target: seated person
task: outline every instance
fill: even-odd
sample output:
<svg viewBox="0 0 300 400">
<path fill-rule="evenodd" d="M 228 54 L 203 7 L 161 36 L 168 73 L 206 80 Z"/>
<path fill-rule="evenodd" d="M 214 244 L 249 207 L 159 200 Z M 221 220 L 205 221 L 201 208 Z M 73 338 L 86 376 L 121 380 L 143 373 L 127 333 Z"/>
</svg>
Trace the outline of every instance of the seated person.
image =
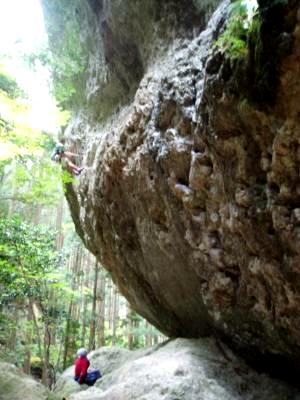
<svg viewBox="0 0 300 400">
<path fill-rule="evenodd" d="M 93 386 L 97 379 L 101 378 L 101 374 L 99 370 L 95 370 L 88 373 L 88 369 L 90 365 L 90 362 L 87 357 L 87 353 L 86 349 L 82 348 L 80 348 L 77 352 L 78 357 L 75 362 L 75 374 L 74 379 L 80 384 L 86 384 L 90 386 Z"/>
</svg>

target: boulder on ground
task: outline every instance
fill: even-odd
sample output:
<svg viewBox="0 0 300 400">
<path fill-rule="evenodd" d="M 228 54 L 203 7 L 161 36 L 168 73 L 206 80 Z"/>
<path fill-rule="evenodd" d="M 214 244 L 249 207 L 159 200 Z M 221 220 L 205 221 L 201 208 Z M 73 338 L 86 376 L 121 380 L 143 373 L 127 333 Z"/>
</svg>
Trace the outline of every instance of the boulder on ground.
<svg viewBox="0 0 300 400">
<path fill-rule="evenodd" d="M 27 375 L 25 374 L 15 366 L 4 362 L 0 362 L 0 400 L 58 400 L 58 397 L 52 393 L 44 386 Z"/>
<path fill-rule="evenodd" d="M 177 339 L 168 341 L 149 349 L 130 352 L 122 349 L 110 348 L 99 349 L 89 355 L 92 365 L 100 368 L 103 374 L 102 378 L 96 382 L 95 386 L 90 388 L 87 387 L 68 396 L 68 400 L 192 400 L 281 400 L 285 399 L 294 400 L 300 400 L 300 392 L 285 383 L 272 379 L 266 375 L 257 373 L 238 358 L 224 345 L 210 338 L 203 339 Z M 62 395 L 58 388 L 63 386 L 61 380 L 70 379 L 68 369 L 59 380 L 56 392 Z"/>
<path fill-rule="evenodd" d="M 122 348 L 112 347 L 103 347 L 100 349 L 96 350 L 89 353 L 88 357 L 91 363 L 91 368 L 95 368 L 100 369 L 102 375 L 108 376 L 121 365 L 122 365 L 129 359 L 130 359 L 139 353 L 137 352 L 132 352 L 128 350 Z M 58 379 L 53 392 L 59 394 L 60 397 L 64 397 L 69 398 L 69 395 L 79 392 L 84 391 L 89 387 L 86 385 L 80 385 L 74 381 L 74 366 L 71 366 L 63 372 L 63 373 Z"/>
</svg>

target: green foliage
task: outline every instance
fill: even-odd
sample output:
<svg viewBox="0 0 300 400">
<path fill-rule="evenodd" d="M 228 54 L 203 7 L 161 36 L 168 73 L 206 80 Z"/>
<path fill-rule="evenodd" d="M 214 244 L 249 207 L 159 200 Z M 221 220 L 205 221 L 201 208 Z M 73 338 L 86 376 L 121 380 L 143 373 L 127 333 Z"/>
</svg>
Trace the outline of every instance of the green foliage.
<svg viewBox="0 0 300 400">
<path fill-rule="evenodd" d="M 24 98 L 25 97 L 25 93 L 21 89 L 14 78 L 9 75 L 5 70 L 4 66 L 0 64 L 0 90 L 6 92 L 9 97 L 13 99 L 20 97 Z"/>
<path fill-rule="evenodd" d="M 68 171 L 64 169 L 65 170 L 62 170 L 61 176 L 64 187 L 65 189 L 66 187 L 66 185 L 70 184 L 75 182 L 75 177 Z"/>
<path fill-rule="evenodd" d="M 52 284 L 48 274 L 59 266 L 59 256 L 55 249 L 54 233 L 49 232 L 49 228 L 38 226 L 32 226 L 23 222 L 16 218 L 8 220 L 3 218 L 0 222 L 0 285 L 1 289 L 0 298 L 0 304 L 8 304 L 16 300 L 26 297 L 31 297 L 41 299 L 43 298 L 45 286 Z"/>
<path fill-rule="evenodd" d="M 6 359 L 1 354 L 9 355 L 11 361 L 22 365 L 28 347 L 34 356 L 43 357 L 41 346 L 37 341 L 37 328 L 41 332 L 47 327 L 51 332 L 55 332 L 62 342 L 64 333 L 63 322 L 67 315 L 66 306 L 69 299 L 68 291 L 69 287 L 67 282 L 64 282 L 64 275 L 63 271 L 64 261 L 61 254 L 55 248 L 55 232 L 51 232 L 48 227 L 31 225 L 23 222 L 18 218 L 11 219 L 1 219 L 0 224 L 0 307 L 3 311 L 3 315 L 0 314 L 0 356 Z M 36 322 L 25 320 L 21 318 L 14 321 L 11 317 L 10 309 L 18 308 L 21 314 L 31 308 L 30 304 L 35 306 Z M 10 352 L 10 336 L 5 334 L 10 326 L 10 332 L 16 331 L 15 338 L 14 351 Z M 30 344 L 27 337 L 29 330 L 33 339 Z M 55 361 L 52 356 L 51 362 Z"/>
<path fill-rule="evenodd" d="M 17 156 L 20 156 L 36 154 L 39 150 L 42 144 L 44 139 L 39 130 L 33 128 L 29 122 L 30 118 L 31 109 L 29 105 L 21 99 L 14 97 L 15 92 L 9 91 L 0 91 L 0 160 L 10 160 Z M 18 87 L 16 91 L 20 90 Z"/>
<path fill-rule="evenodd" d="M 75 107 L 77 102 L 78 97 L 83 90 L 83 75 L 87 65 L 87 54 L 81 42 L 80 31 L 80 16 L 81 2 L 78 0 L 43 0 L 42 3 L 45 16 L 45 21 L 49 38 L 50 48 L 46 48 L 40 51 L 38 55 L 32 57 L 33 60 L 37 59 L 44 65 L 48 66 L 52 73 L 54 87 L 53 92 L 56 99 L 64 109 L 71 109 Z"/>
<path fill-rule="evenodd" d="M 61 172 L 57 165 L 51 162 L 47 153 L 46 153 L 40 157 L 25 157 L 17 159 L 11 167 L 12 169 L 10 176 L 10 183 L 16 188 L 18 188 L 17 193 L 13 196 L 24 203 L 29 203 L 37 205 L 41 205 L 54 206 L 61 196 L 62 191 L 60 187 L 60 182 Z"/>
<path fill-rule="evenodd" d="M 19 201 L 38 204 L 54 204 L 61 193 L 59 182 L 60 180 L 60 170 L 50 159 L 50 151 L 52 151 L 54 144 L 54 140 L 49 136 L 36 129 L 34 129 L 28 124 L 30 109 L 26 104 L 18 99 L 11 98 L 8 93 L 0 90 L 0 192 L 0 200 L 12 197 Z"/>
<path fill-rule="evenodd" d="M 228 53 L 230 58 L 234 60 L 244 56 L 247 54 L 247 36 L 249 28 L 249 24 L 247 8 L 246 3 L 242 0 L 238 0 L 231 4 L 231 11 L 229 21 L 226 28 L 224 32 L 218 39 L 216 42 L 216 46 L 224 50 Z"/>
<path fill-rule="evenodd" d="M 31 356 L 30 362 L 31 368 L 42 368 L 43 361 L 40 357 L 34 356 L 32 358 Z"/>
<path fill-rule="evenodd" d="M 0 357 L 2 360 L 6 360 L 7 358 L 5 357 L 6 353 L 1 351 L 3 347 L 5 347 L 9 341 L 11 336 L 11 334 L 15 327 L 14 328 L 14 323 L 11 317 L 1 312 L 0 315 Z M 8 355 L 11 356 L 11 354 Z"/>
</svg>

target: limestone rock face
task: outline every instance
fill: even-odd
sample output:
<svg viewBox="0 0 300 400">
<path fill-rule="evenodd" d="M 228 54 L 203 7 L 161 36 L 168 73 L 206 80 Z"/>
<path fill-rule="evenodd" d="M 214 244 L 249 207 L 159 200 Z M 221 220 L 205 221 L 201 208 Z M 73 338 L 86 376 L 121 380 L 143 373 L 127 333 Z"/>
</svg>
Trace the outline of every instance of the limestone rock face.
<svg viewBox="0 0 300 400">
<path fill-rule="evenodd" d="M 81 31 L 81 38 L 85 42 L 89 60 L 86 77 L 86 92 L 84 96 L 80 96 L 85 109 L 84 114 L 88 114 L 92 120 L 92 126 L 97 121 L 107 118 L 114 111 L 117 104 L 124 104 L 132 99 L 148 66 L 164 53 L 175 38 L 194 37 L 204 28 L 209 16 L 220 0 L 159 0 L 143 1 L 120 0 L 70 0 L 69 2 L 64 0 L 65 8 L 74 7 L 74 19 L 80 21 Z M 46 17 L 52 18 L 48 10 L 53 10 L 53 2 L 49 0 L 42 0 Z M 62 6 L 59 12 L 63 12 Z"/>
<path fill-rule="evenodd" d="M 70 142 L 81 139 L 85 168 L 77 185 L 70 186 L 67 195 L 77 229 L 87 246 L 111 273 L 116 283 L 135 309 L 166 334 L 172 336 L 198 337 L 212 332 L 220 334 L 250 357 L 284 361 L 300 367 L 300 186 L 299 173 L 300 151 L 300 87 L 299 54 L 300 44 L 299 1 L 279 2 L 272 8 L 272 2 L 259 1 L 262 23 L 257 40 L 260 44 L 260 53 L 249 46 L 248 62 L 232 62 L 226 54 L 212 46 L 226 22 L 228 3 L 222 3 L 203 32 L 185 36 L 175 35 L 163 51 L 152 54 L 151 58 L 143 57 L 142 77 L 132 103 L 115 111 L 109 120 L 97 121 L 105 95 L 98 102 L 89 89 L 90 99 L 68 128 Z M 127 83 L 140 81 L 128 78 Z"/>
<path fill-rule="evenodd" d="M 294 400 L 300 400 L 299 392 L 292 388 L 263 374 L 259 374 L 250 369 L 239 360 L 225 346 L 222 351 L 226 353 L 227 360 L 212 339 L 176 339 L 146 350 L 140 350 L 126 353 L 116 348 L 102 348 L 90 354 L 91 363 L 100 367 L 103 376 L 91 389 L 84 385 L 79 392 L 69 392 L 67 397 L 65 391 L 60 391 L 59 388 L 66 387 L 73 378 L 64 373 L 59 380 L 56 392 L 60 397 L 64 396 L 71 400 L 114 400 L 118 399 L 139 400 L 239 400 L 281 400 L 285 399 Z"/>
</svg>

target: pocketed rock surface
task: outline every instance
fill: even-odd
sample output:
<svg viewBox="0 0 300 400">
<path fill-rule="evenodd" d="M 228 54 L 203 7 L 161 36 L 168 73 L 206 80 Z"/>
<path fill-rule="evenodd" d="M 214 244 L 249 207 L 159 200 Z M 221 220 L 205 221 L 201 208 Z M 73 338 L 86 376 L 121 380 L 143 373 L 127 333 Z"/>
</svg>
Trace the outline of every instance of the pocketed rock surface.
<svg viewBox="0 0 300 400">
<path fill-rule="evenodd" d="M 173 31 L 163 43 L 163 18 L 154 21 L 161 38 L 160 42 L 152 29 L 150 37 L 143 35 L 143 19 L 138 19 L 142 8 L 126 7 L 126 1 L 120 2 L 123 6 L 125 25 L 119 24 L 114 1 L 104 3 L 111 9 L 105 25 L 101 22 L 108 10 L 96 8 L 90 9 L 90 28 L 101 42 L 99 55 L 94 41 L 89 65 L 92 72 L 87 81 L 87 101 L 68 127 L 66 134 L 70 144 L 81 146 L 85 168 L 76 184 L 68 184 L 67 197 L 77 230 L 87 246 L 111 273 L 122 294 L 126 296 L 133 308 L 168 336 L 198 337 L 213 334 L 220 335 L 245 355 L 258 363 L 262 360 L 270 367 L 284 365 L 295 371 L 300 365 L 300 205 L 299 163 L 300 159 L 300 73 L 299 69 L 300 49 L 299 1 L 273 2 L 260 0 L 259 5 L 262 24 L 254 45 L 248 42 L 248 62 L 231 61 L 229 54 L 213 45 L 225 28 L 228 15 L 228 2 L 222 3 L 206 25 L 209 12 L 199 25 L 201 32 L 186 24 L 178 24 L 180 32 Z M 133 75 L 121 49 L 120 30 L 127 28 L 128 47 L 140 55 L 140 73 Z M 111 100 L 111 114 L 105 106 L 105 89 L 111 85 L 120 89 L 120 104 Z M 161 9 L 161 18 L 172 2 L 166 2 L 167 6 Z M 198 3 L 194 1 L 190 11 L 196 13 Z M 105 63 L 106 81 L 100 73 Z M 179 9 L 171 9 L 178 18 Z M 113 79 L 117 70 L 119 79 Z"/>
</svg>

